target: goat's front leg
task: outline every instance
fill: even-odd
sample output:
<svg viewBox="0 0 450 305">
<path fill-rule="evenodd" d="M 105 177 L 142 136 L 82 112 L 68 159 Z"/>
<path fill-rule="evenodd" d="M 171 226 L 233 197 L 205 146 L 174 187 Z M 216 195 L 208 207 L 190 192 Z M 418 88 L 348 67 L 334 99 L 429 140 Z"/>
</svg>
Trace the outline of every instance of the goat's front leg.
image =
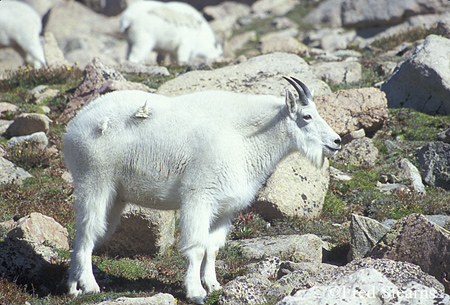
<svg viewBox="0 0 450 305">
<path fill-rule="evenodd" d="M 186 290 L 186 298 L 197 304 L 203 304 L 207 294 L 201 283 L 200 275 L 200 271 L 202 262 L 205 252 L 205 250 L 199 247 L 194 247 L 184 251 L 184 255 L 187 257 L 188 263 L 187 269 L 184 281 L 184 286 Z"/>
<path fill-rule="evenodd" d="M 203 304 L 207 294 L 202 285 L 200 275 L 202 263 L 209 240 L 209 234 L 210 220 L 212 216 L 210 202 L 203 196 L 190 196 L 193 200 L 186 200 L 182 205 L 180 213 L 181 239 L 181 251 L 186 257 L 188 261 L 187 269 L 184 281 L 184 286 L 186 290 L 186 297 L 193 302 L 199 304 Z"/>
</svg>

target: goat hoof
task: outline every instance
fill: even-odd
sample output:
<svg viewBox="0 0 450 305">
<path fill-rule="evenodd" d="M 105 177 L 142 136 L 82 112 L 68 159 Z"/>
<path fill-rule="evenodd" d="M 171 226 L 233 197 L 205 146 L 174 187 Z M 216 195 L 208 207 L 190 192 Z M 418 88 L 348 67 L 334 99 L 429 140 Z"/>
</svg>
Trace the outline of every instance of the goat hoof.
<svg viewBox="0 0 450 305">
<path fill-rule="evenodd" d="M 193 297 L 195 298 L 190 298 L 190 300 L 192 303 L 199 304 L 204 304 L 205 299 L 201 297 Z"/>
</svg>

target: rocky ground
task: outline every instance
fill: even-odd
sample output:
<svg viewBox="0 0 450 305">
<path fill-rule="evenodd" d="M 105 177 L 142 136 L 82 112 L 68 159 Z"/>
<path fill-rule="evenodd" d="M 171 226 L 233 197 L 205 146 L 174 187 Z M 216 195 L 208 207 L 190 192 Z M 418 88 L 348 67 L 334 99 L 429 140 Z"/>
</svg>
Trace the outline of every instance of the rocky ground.
<svg viewBox="0 0 450 305">
<path fill-rule="evenodd" d="M 66 295 L 64 285 L 74 230 L 72 183 L 61 157 L 61 138 L 66 124 L 79 109 L 100 95 L 111 91 L 135 89 L 167 95 L 176 95 L 204 89 L 218 89 L 246 93 L 283 96 L 286 83 L 281 76 L 294 76 L 302 80 L 313 90 L 319 113 L 343 139 L 345 147 L 320 170 L 315 169 L 299 155 L 293 155 L 283 161 L 261 189 L 252 207 L 238 215 L 226 246 L 219 254 L 217 268 L 223 290 L 209 297 L 207 304 L 314 304 L 334 302 L 338 304 L 450 304 L 449 228 L 450 218 L 450 98 L 449 81 L 450 20 L 447 1 L 410 2 L 338 0 L 300 2 L 295 0 L 259 1 L 252 4 L 227 2 L 201 8 L 224 43 L 224 58 L 206 63 L 193 63 L 187 66 L 156 66 L 152 55 L 143 66 L 125 62 L 126 42 L 118 31 L 119 16 L 106 16 L 105 10 L 119 12 L 121 7 L 102 9 L 101 4 L 59 1 L 35 2 L 39 12 L 47 13 L 44 39 L 48 68 L 38 70 L 21 66 L 21 58 L 11 50 L 0 50 L 0 129 L 1 133 L 0 184 L 0 275 L 0 304 L 11 304 L 116 304 L 186 304 L 180 283 L 186 266 L 176 247 L 178 233 L 176 212 L 155 212 L 130 206 L 123 216 L 121 226 L 110 242 L 98 249 L 94 256 L 95 274 L 103 293 L 72 299 Z"/>
</svg>

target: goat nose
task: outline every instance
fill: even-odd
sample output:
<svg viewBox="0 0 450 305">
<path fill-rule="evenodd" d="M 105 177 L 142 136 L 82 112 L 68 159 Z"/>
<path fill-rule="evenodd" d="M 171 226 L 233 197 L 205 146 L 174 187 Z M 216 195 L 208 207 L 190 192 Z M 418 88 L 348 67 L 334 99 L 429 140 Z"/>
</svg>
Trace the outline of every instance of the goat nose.
<svg viewBox="0 0 450 305">
<path fill-rule="evenodd" d="M 340 145 L 341 143 L 341 138 L 337 138 L 334 142 L 335 144 Z"/>
</svg>

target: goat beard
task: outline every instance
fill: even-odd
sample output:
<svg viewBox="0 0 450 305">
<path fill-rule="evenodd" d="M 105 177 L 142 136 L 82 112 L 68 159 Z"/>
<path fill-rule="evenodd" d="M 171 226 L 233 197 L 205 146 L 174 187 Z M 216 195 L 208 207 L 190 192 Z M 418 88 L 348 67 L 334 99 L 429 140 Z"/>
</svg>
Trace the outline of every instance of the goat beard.
<svg viewBox="0 0 450 305">
<path fill-rule="evenodd" d="M 317 168 L 321 169 L 324 163 L 325 157 L 324 151 L 320 148 L 316 148 L 312 147 L 304 151 L 304 156 Z"/>
</svg>

